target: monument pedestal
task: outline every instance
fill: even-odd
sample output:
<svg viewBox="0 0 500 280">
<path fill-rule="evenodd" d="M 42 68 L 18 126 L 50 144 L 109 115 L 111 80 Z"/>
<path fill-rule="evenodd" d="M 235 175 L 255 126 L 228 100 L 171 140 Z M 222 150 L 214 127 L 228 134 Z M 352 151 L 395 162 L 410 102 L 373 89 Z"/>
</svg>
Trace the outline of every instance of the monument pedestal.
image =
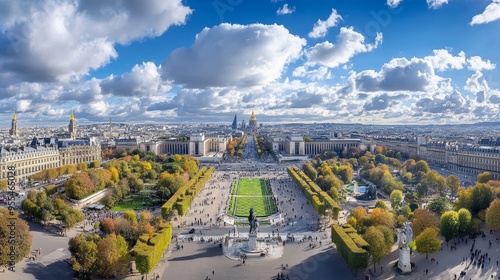
<svg viewBox="0 0 500 280">
<path fill-rule="evenodd" d="M 250 233 L 249 236 L 248 249 L 251 251 L 256 251 L 257 249 L 257 240 L 256 242 L 257 234 L 255 233 Z"/>
<path fill-rule="evenodd" d="M 399 256 L 398 267 L 401 271 L 403 273 L 408 273 L 412 271 L 411 269 L 410 254 L 410 250 L 405 248 L 401 249 L 400 247 L 399 252 Z"/>
</svg>

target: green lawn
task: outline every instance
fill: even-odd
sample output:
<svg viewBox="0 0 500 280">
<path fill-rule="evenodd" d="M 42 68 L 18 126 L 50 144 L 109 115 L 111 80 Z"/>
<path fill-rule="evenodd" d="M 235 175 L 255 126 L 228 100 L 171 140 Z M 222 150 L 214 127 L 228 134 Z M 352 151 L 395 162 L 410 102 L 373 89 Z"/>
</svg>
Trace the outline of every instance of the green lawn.
<svg viewBox="0 0 500 280">
<path fill-rule="evenodd" d="M 262 179 L 254 178 L 242 178 L 239 180 L 239 184 L 237 188 L 234 189 L 238 192 L 235 194 L 242 195 L 270 195 L 270 191 L 268 187 L 267 186 L 267 181 Z"/>
<path fill-rule="evenodd" d="M 255 178 L 243 178 L 235 182 L 236 186 L 233 190 L 233 195 L 230 200 L 229 210 L 228 213 L 235 216 L 242 217 L 248 217 L 250 208 L 254 208 L 254 212 L 257 217 L 266 217 L 277 211 L 277 207 L 272 199 L 272 193 L 268 185 L 268 181 L 266 180 Z"/>
<path fill-rule="evenodd" d="M 143 205 L 142 203 L 143 201 L 141 198 L 133 198 L 131 199 L 125 200 L 119 203 L 118 203 L 109 210 L 113 211 L 117 211 L 122 212 L 129 210 L 140 209 L 142 209 Z M 147 203 L 147 201 L 145 201 L 143 202 Z"/>
</svg>

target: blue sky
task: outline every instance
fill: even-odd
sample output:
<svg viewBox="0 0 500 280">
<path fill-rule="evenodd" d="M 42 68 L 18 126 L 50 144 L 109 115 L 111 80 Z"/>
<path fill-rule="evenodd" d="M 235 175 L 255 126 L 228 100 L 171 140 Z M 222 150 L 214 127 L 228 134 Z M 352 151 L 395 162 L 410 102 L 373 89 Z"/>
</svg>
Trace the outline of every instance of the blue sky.
<svg viewBox="0 0 500 280">
<path fill-rule="evenodd" d="M 199 0 L 99 1 L 78 0 L 18 1 L 0 0 L 0 111 L 3 127 L 8 128 L 12 114 L 15 110 L 22 125 L 44 125 L 65 124 L 72 109 L 79 124 L 106 122 L 111 116 L 115 121 L 177 123 L 206 121 L 231 123 L 234 113 L 246 120 L 253 109 L 259 121 L 264 123 L 305 122 L 331 122 L 387 124 L 466 123 L 482 121 L 500 121 L 500 58 L 498 54 L 500 22 L 500 0 L 345 0 L 339 1 L 219 0 L 203 1 Z"/>
</svg>

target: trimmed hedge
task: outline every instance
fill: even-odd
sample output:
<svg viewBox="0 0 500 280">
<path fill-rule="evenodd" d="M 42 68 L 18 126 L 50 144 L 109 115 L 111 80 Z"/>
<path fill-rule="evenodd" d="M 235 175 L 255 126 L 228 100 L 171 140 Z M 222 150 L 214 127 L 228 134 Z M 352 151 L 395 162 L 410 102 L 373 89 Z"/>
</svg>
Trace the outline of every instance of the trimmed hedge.
<svg viewBox="0 0 500 280">
<path fill-rule="evenodd" d="M 214 170 L 214 166 L 207 169 L 208 168 L 204 167 L 198 171 L 189 182 L 177 190 L 177 192 L 169 198 L 161 208 L 162 217 L 165 219 L 169 216 L 174 209 L 178 210 L 179 215 L 184 215 L 188 210 L 191 204 L 194 199 L 201 191 L 207 182 L 210 178 Z"/>
<path fill-rule="evenodd" d="M 48 196 L 50 196 L 56 193 L 58 189 L 59 188 L 55 185 L 47 185 L 49 186 L 45 186 L 44 188 L 47 195 Z"/>
<path fill-rule="evenodd" d="M 332 241 L 336 246 L 337 250 L 342 256 L 348 265 L 352 269 L 360 269 L 367 268 L 368 264 L 368 254 L 369 246 L 367 242 L 360 236 L 356 232 L 349 224 L 341 226 L 333 224 L 331 228 L 332 229 L 331 238 L 332 236 Z"/>
<path fill-rule="evenodd" d="M 141 274 L 146 274 L 150 273 L 157 264 L 170 243 L 172 236 L 172 226 L 169 224 L 164 224 L 157 233 L 154 233 L 151 239 L 148 234 L 144 234 L 140 236 L 136 244 L 133 249 L 134 254 L 135 258 L 136 267 Z"/>
<path fill-rule="evenodd" d="M 320 214 L 325 214 L 327 209 L 331 211 L 331 214 L 334 219 L 338 219 L 338 215 L 340 211 L 340 208 L 337 202 L 332 199 L 326 192 L 322 191 L 320 187 L 307 176 L 303 171 L 296 167 L 287 166 L 287 170 L 293 181 L 298 185 L 302 192 L 310 202 L 313 206 L 316 211 Z"/>
</svg>

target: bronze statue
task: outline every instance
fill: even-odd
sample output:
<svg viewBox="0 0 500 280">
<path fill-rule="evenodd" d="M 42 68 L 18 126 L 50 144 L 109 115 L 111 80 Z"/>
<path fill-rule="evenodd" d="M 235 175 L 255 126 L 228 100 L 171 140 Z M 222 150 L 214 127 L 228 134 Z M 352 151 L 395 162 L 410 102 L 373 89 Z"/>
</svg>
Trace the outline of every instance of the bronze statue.
<svg viewBox="0 0 500 280">
<path fill-rule="evenodd" d="M 250 208 L 249 213 L 248 219 L 250 227 L 249 233 L 257 233 L 258 223 L 257 219 L 254 213 L 253 208 Z"/>
</svg>

